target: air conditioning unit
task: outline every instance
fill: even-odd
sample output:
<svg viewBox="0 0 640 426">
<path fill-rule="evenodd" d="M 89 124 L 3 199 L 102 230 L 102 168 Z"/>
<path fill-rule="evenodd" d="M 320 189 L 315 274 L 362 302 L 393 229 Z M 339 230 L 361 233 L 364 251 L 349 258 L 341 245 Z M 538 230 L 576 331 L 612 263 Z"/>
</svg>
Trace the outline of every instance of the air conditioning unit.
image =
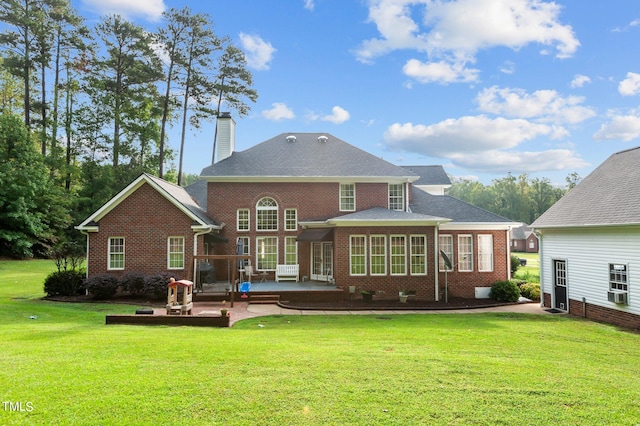
<svg viewBox="0 0 640 426">
<path fill-rule="evenodd" d="M 626 292 L 621 292 L 609 291 L 608 294 L 608 300 L 611 302 L 618 304 L 628 304 L 628 298 L 627 300 L 628 293 Z"/>
</svg>

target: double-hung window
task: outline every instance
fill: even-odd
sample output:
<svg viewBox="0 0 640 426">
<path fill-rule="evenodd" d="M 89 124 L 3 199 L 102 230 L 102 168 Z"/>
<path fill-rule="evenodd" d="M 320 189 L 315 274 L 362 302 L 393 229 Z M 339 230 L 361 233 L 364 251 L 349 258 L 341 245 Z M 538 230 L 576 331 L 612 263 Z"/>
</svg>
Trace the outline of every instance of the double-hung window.
<svg viewBox="0 0 640 426">
<path fill-rule="evenodd" d="M 109 237 L 108 258 L 108 270 L 123 270 L 125 261 L 125 237 Z"/>
<path fill-rule="evenodd" d="M 389 209 L 393 210 L 404 211 L 404 184 L 389 184 L 388 188 L 389 194 Z"/>
<path fill-rule="evenodd" d="M 391 275 L 406 275 L 407 268 L 406 267 L 407 263 L 406 256 L 406 236 L 402 235 L 391 235 L 390 238 Z"/>
<path fill-rule="evenodd" d="M 628 292 L 628 269 L 627 264 L 609 264 L 609 285 L 611 291 L 615 291 Z"/>
<path fill-rule="evenodd" d="M 184 269 L 184 237 L 181 236 L 177 237 L 168 237 L 168 269 Z"/>
<path fill-rule="evenodd" d="M 451 267 L 455 261 L 453 256 L 454 252 L 453 245 L 453 235 L 439 235 L 439 248 L 448 258 L 452 264 Z M 440 253 L 439 258 L 439 271 L 450 271 L 453 269 L 447 267 L 444 258 Z"/>
<path fill-rule="evenodd" d="M 297 251 L 297 246 L 296 237 L 285 237 L 285 264 L 289 265 L 293 265 L 298 264 Z"/>
<path fill-rule="evenodd" d="M 473 272 L 473 239 L 471 235 L 458 235 L 458 270 L 462 272 Z"/>
<path fill-rule="evenodd" d="M 362 235 L 352 235 L 350 238 L 350 275 L 355 276 L 361 276 L 366 275 L 366 260 L 367 256 L 366 249 L 366 237 Z"/>
<path fill-rule="evenodd" d="M 297 210 L 295 209 L 285 209 L 285 231 L 297 231 L 298 226 L 297 219 Z"/>
<path fill-rule="evenodd" d="M 478 235 L 478 270 L 481 272 L 492 272 L 494 267 L 493 256 L 493 235 Z"/>
<path fill-rule="evenodd" d="M 355 211 L 355 184 L 340 184 L 340 202 L 339 211 Z"/>
<path fill-rule="evenodd" d="M 237 212 L 237 230 L 240 231 L 249 231 L 250 229 L 250 214 L 249 209 L 238 209 Z"/>
<path fill-rule="evenodd" d="M 426 262 L 427 262 L 426 241 L 426 235 L 410 235 L 410 259 L 411 267 L 410 265 L 412 275 L 426 275 L 427 271 Z"/>
<path fill-rule="evenodd" d="M 387 263 L 386 244 L 386 235 L 370 235 L 370 265 L 371 275 L 386 275 L 387 273 L 386 267 Z"/>
</svg>

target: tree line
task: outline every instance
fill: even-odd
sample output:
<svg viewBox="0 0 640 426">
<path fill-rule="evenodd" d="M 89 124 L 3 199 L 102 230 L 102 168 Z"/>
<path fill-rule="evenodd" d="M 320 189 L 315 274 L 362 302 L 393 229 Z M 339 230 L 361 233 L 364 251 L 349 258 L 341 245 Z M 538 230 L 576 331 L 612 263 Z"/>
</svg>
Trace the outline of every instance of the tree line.
<svg viewBox="0 0 640 426">
<path fill-rule="evenodd" d="M 193 179 L 182 172 L 188 132 L 197 131 L 205 121 L 214 121 L 222 108 L 244 117 L 258 97 L 242 51 L 232 43 L 230 37 L 217 35 L 210 15 L 192 12 L 189 8 L 165 10 L 160 26 L 152 31 L 117 15 L 105 16 L 91 28 L 67 0 L 3 0 L 0 4 L 0 21 L 5 27 L 0 36 L 0 233 L 0 255 L 27 256 L 43 253 L 58 244 L 78 238 L 71 225 L 80 222 L 141 173 L 147 172 L 180 184 Z M 179 140 L 168 140 L 171 126 L 179 130 Z"/>
<path fill-rule="evenodd" d="M 485 185 L 479 182 L 466 179 L 458 180 L 452 178 L 452 185 L 446 193 L 469 203 L 517 222 L 523 222 L 529 225 L 533 222 L 565 194 L 579 183 L 580 178 L 576 172 L 570 174 L 565 178 L 566 188 L 555 187 L 548 178 L 531 178 L 526 174 L 522 174 L 516 177 L 509 172 L 505 178 L 493 180 L 491 185 Z"/>
</svg>

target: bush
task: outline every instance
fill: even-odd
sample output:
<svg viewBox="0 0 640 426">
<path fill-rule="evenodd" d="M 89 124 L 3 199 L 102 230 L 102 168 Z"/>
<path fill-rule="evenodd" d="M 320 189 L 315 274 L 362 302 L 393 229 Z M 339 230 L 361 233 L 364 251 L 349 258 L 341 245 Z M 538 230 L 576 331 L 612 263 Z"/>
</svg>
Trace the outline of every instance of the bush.
<svg viewBox="0 0 640 426">
<path fill-rule="evenodd" d="M 159 273 L 159 274 L 148 276 L 145 279 L 143 291 L 146 294 L 151 295 L 157 298 L 161 298 L 167 295 L 167 288 L 170 279 L 172 275 L 168 273 Z"/>
<path fill-rule="evenodd" d="M 517 270 L 521 265 L 519 257 L 513 254 L 511 256 L 511 271 L 512 275 L 516 273 Z"/>
<path fill-rule="evenodd" d="M 143 293 L 145 284 L 145 275 L 140 272 L 128 272 L 121 279 L 120 283 L 122 290 L 131 294 L 138 294 Z"/>
<path fill-rule="evenodd" d="M 528 299 L 536 301 L 540 301 L 540 285 L 537 283 L 525 283 L 520 286 L 520 291 L 522 296 Z"/>
<path fill-rule="evenodd" d="M 520 296 L 520 291 L 518 287 L 514 282 L 510 281 L 498 281 L 492 285 L 490 297 L 497 301 L 504 302 L 517 302 Z"/>
<path fill-rule="evenodd" d="M 85 276 L 85 272 L 81 270 L 63 270 L 51 273 L 46 278 L 44 284 L 44 292 L 49 296 L 75 296 L 85 294 L 85 287 L 84 282 Z"/>
<path fill-rule="evenodd" d="M 90 294 L 91 294 L 97 299 L 107 299 L 116 294 L 120 283 L 119 279 L 116 276 L 105 274 L 93 276 L 86 280 L 86 287 Z"/>
</svg>

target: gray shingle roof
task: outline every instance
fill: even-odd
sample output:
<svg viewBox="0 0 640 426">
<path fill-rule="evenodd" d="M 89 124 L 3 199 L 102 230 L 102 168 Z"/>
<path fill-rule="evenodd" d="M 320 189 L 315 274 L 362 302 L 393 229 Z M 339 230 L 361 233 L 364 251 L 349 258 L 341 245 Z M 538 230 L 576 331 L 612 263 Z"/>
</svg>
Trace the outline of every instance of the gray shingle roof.
<svg viewBox="0 0 640 426">
<path fill-rule="evenodd" d="M 595 226 L 608 225 L 640 224 L 640 146 L 613 154 L 543 214 L 530 226 L 534 228 Z"/>
<path fill-rule="evenodd" d="M 451 180 L 441 165 L 425 165 L 421 166 L 403 166 L 401 167 L 421 177 L 417 181 L 413 182 L 413 185 L 451 185 Z"/>
<path fill-rule="evenodd" d="M 511 238 L 517 240 L 523 240 L 527 239 L 531 232 L 530 228 L 525 224 L 524 223 L 520 226 L 512 229 Z"/>
<path fill-rule="evenodd" d="M 449 218 L 452 219 L 452 223 L 460 222 L 469 223 L 493 223 L 497 222 L 504 223 L 512 223 L 513 221 L 450 196 L 446 195 L 433 195 L 416 188 L 412 188 L 412 201 L 410 205 L 412 212 L 426 215 L 430 215 Z"/>
<path fill-rule="evenodd" d="M 201 176 L 222 177 L 234 176 L 251 177 L 406 177 L 418 178 L 415 174 L 358 148 L 327 133 L 283 133 L 243 151 L 235 152 L 229 157 L 202 170 Z M 326 136 L 326 142 L 319 141 L 320 136 Z M 287 140 L 291 136 L 295 136 L 295 141 Z"/>
<path fill-rule="evenodd" d="M 201 208 L 196 201 L 184 188 L 149 174 L 145 174 L 145 176 L 156 184 L 169 195 L 186 208 L 206 225 L 217 225 L 217 223 L 208 216 L 205 210 Z M 205 184 L 205 191 L 206 189 L 206 182 Z"/>
<path fill-rule="evenodd" d="M 354 221 L 394 221 L 392 222 L 409 221 L 446 222 L 450 221 L 447 218 L 430 215 L 391 210 L 386 208 L 377 207 L 340 216 L 329 220 L 331 222 Z"/>
</svg>

